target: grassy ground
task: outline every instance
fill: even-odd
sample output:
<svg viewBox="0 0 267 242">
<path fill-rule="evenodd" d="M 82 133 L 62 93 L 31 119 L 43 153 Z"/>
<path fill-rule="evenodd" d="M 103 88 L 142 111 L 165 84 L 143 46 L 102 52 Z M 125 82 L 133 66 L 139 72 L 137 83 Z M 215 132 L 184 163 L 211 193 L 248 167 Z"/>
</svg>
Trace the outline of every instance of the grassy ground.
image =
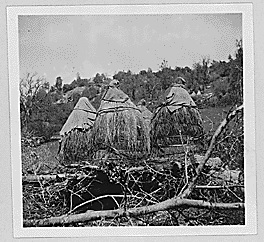
<svg viewBox="0 0 267 242">
<path fill-rule="evenodd" d="M 200 109 L 200 112 L 203 120 L 204 128 L 206 132 L 210 132 L 208 131 L 214 132 L 223 119 L 225 118 L 227 113 L 230 108 L 231 107 L 226 107 L 220 108 L 222 107 L 215 107 L 217 108 L 209 107 L 211 108 Z"/>
<path fill-rule="evenodd" d="M 58 172 L 58 163 L 59 165 L 57 158 L 56 159 L 59 144 L 58 140 L 53 142 L 49 142 L 37 147 L 23 147 L 22 150 L 22 171 L 23 175 L 26 174 L 52 174 L 56 172 L 54 171 Z"/>
</svg>

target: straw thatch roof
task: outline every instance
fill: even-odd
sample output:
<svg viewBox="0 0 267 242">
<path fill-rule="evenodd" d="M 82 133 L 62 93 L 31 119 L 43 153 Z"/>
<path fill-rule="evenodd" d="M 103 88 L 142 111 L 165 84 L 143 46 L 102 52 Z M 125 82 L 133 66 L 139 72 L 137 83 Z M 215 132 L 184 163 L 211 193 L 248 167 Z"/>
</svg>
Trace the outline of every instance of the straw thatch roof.
<svg viewBox="0 0 267 242">
<path fill-rule="evenodd" d="M 60 134 L 62 137 L 60 142 L 59 153 L 60 158 L 62 158 L 64 162 L 68 162 L 70 163 L 77 162 L 81 161 L 90 157 L 90 131 L 92 127 L 96 117 L 96 111 L 89 101 L 86 97 L 81 97 L 75 106 L 73 110 L 60 132 Z"/>
<path fill-rule="evenodd" d="M 86 97 L 81 97 L 75 106 L 72 112 L 63 126 L 60 132 L 60 135 L 64 135 L 71 131 L 71 130 L 76 128 L 83 129 L 88 129 L 92 127 L 95 119 L 96 117 L 96 111 L 95 109 Z"/>
<path fill-rule="evenodd" d="M 150 142 L 148 129 L 141 112 L 125 93 L 115 87 L 109 87 L 103 96 L 92 131 L 92 146 L 95 151 L 102 149 L 106 149 L 109 147 L 136 155 L 138 153 L 147 153 L 150 149 Z"/>
<path fill-rule="evenodd" d="M 164 98 L 166 105 L 168 109 L 171 113 L 180 108 L 183 106 L 187 106 L 196 108 L 197 107 L 195 103 L 189 94 L 185 89 L 183 85 L 179 84 L 174 84 L 166 90 L 164 94 Z"/>
<path fill-rule="evenodd" d="M 187 91 L 179 84 L 173 84 L 170 88 L 166 90 L 164 97 L 165 102 L 160 106 L 157 109 L 152 119 L 151 124 L 151 139 L 154 146 L 167 145 L 184 142 L 189 137 L 200 137 L 203 133 L 203 125 L 201 117 L 199 112 L 195 103 L 192 99 Z"/>
</svg>

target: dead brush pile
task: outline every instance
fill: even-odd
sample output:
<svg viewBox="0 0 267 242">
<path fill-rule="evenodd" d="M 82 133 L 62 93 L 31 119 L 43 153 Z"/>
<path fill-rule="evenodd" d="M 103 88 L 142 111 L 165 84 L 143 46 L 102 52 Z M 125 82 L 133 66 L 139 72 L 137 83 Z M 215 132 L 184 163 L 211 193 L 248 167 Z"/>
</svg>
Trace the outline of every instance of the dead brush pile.
<svg viewBox="0 0 267 242">
<path fill-rule="evenodd" d="M 175 165 L 171 169 L 171 165 L 162 165 L 163 160 L 157 164 L 153 161 L 148 160 L 138 163 L 135 162 L 135 166 L 131 166 L 132 161 L 127 162 L 125 159 L 110 159 L 97 167 L 84 165 L 66 169 L 64 173 L 61 167 L 61 174 L 37 176 L 33 175 L 24 177 L 23 188 L 23 216 L 24 220 L 32 220 L 41 219 L 68 214 L 74 214 L 92 210 L 98 211 L 103 210 L 110 210 L 122 208 L 133 208 L 155 204 L 171 197 L 178 193 L 184 183 L 183 178 L 177 179 L 181 175 Z M 157 170 L 159 165 L 162 170 Z M 168 160 L 164 159 L 164 163 Z"/>
<path fill-rule="evenodd" d="M 61 174 L 54 175 L 34 176 L 25 176 L 23 186 L 23 212 L 24 226 L 42 226 L 37 220 L 66 215 L 78 215 L 87 211 L 114 211 L 120 209 L 125 211 L 158 204 L 179 195 L 183 190 L 188 180 L 192 180 L 195 171 L 192 165 L 187 167 L 187 175 L 185 172 L 185 163 L 171 155 L 169 158 L 153 159 L 147 159 L 139 162 L 128 160 L 124 158 L 114 158 L 102 162 L 101 166 L 88 165 L 86 164 L 60 170 Z M 86 221 L 63 224 L 57 223 L 49 225 L 51 226 L 112 226 L 151 225 L 184 225 L 195 222 L 195 219 L 189 219 L 181 212 L 188 213 L 188 209 L 170 209 L 170 210 L 143 215 L 130 218 L 126 217 L 110 219 L 106 218 Z M 213 177 L 208 166 L 201 177 L 198 185 L 206 186 L 213 185 L 213 186 L 220 185 L 220 189 L 197 189 L 189 196 L 192 198 L 202 199 L 208 202 L 240 202 L 239 199 L 243 199 L 242 184 L 242 180 L 231 180 L 220 182 L 225 178 L 218 176 Z M 206 219 L 204 225 L 212 223 L 217 224 L 216 219 L 222 216 L 216 215 L 212 221 L 209 216 L 212 210 L 200 209 L 199 212 L 195 211 L 196 217 L 205 211 Z M 241 213 L 240 218 L 235 220 L 238 225 L 243 223 Z M 229 216 L 224 215 L 221 224 L 227 224 L 226 220 Z M 230 192 L 227 187 L 233 185 Z M 154 218 L 161 215 L 156 222 Z M 99 165 L 99 160 L 94 162 Z"/>
</svg>

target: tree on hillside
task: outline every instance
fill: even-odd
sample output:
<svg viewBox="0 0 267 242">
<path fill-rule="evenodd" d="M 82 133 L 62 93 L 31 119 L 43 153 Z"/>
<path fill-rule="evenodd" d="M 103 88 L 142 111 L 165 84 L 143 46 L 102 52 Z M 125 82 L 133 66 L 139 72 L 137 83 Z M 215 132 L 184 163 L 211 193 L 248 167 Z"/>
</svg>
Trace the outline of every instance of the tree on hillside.
<svg viewBox="0 0 267 242">
<path fill-rule="evenodd" d="M 170 67 L 167 60 L 165 59 L 163 59 L 163 60 L 159 67 L 160 67 L 160 70 L 166 69 L 170 68 Z"/>
<path fill-rule="evenodd" d="M 119 72 L 113 75 L 113 79 L 115 79 L 119 81 L 121 83 L 125 77 L 126 77 L 127 73 L 123 71 L 119 71 Z"/>
<path fill-rule="evenodd" d="M 49 125 L 49 130 L 47 131 L 48 135 L 48 139 L 49 138 L 53 135 L 59 132 L 66 121 L 68 117 L 72 111 L 74 107 L 74 105 L 71 101 L 67 103 L 55 104 L 51 104 L 49 107 L 48 111 L 49 115 L 48 119 Z"/>
<path fill-rule="evenodd" d="M 97 95 L 97 89 L 93 87 L 88 87 L 84 89 L 82 93 L 81 97 L 87 97 L 90 102 L 93 98 L 94 99 Z"/>
<path fill-rule="evenodd" d="M 62 86 L 61 78 L 57 78 L 56 84 L 50 88 L 49 82 L 46 81 L 43 77 L 39 77 L 36 73 L 27 73 L 20 81 L 20 111 L 22 134 L 23 135 L 26 133 L 35 136 L 42 137 L 46 140 L 49 140 L 52 135 L 59 131 L 62 126 L 66 120 L 73 107 L 69 103 L 60 105 L 54 104 L 55 100 L 57 100 L 62 94 L 60 90 Z"/>
<path fill-rule="evenodd" d="M 136 99 L 137 83 L 136 76 L 137 75 L 133 74 L 130 70 L 126 72 L 124 71 L 120 71 L 113 76 L 113 79 L 115 79 L 119 81 L 120 83 L 120 89 L 128 95 L 131 99 L 131 100 L 135 101 Z"/>
<path fill-rule="evenodd" d="M 230 73 L 230 62 L 222 61 L 214 61 L 214 59 L 209 69 L 210 79 L 211 83 L 213 81 L 215 81 L 221 77 L 228 77 Z M 230 61 L 232 60 L 231 58 Z"/>
<path fill-rule="evenodd" d="M 151 109 L 158 105 L 159 98 L 162 94 L 163 90 L 161 82 L 159 78 L 152 72 L 151 68 L 147 68 L 149 69 L 146 71 L 144 70 L 139 73 L 138 76 L 141 80 L 143 82 L 140 86 L 142 93 L 142 94 L 138 100 L 137 101 L 137 102 L 141 100 L 142 98 L 146 100 Z"/>
<path fill-rule="evenodd" d="M 230 81 L 230 96 L 233 101 L 237 104 L 239 104 L 243 102 L 243 52 L 242 39 L 240 40 L 236 40 L 236 45 L 237 49 L 235 55 L 235 59 L 230 60 L 230 73 L 229 77 Z"/>
<path fill-rule="evenodd" d="M 72 88 L 70 84 L 64 84 L 63 87 L 63 92 L 64 94 L 69 91 L 73 89 Z"/>
<path fill-rule="evenodd" d="M 45 140 L 47 140 L 51 137 L 53 132 L 51 129 L 50 124 L 50 120 L 51 114 L 50 109 L 52 104 L 52 100 L 51 93 L 49 93 L 42 88 L 37 92 L 36 96 L 33 108 L 32 107 L 32 112 L 28 125 L 28 130 L 32 132 L 34 135 L 45 138 Z"/>
<path fill-rule="evenodd" d="M 202 63 L 203 77 L 203 81 L 206 86 L 209 82 L 209 71 L 210 59 L 207 57 L 202 57 Z"/>
<path fill-rule="evenodd" d="M 76 76 L 77 81 L 81 79 L 79 71 L 78 73 L 77 71 Z"/>
<path fill-rule="evenodd" d="M 90 79 L 82 78 L 81 77 L 79 72 L 77 72 L 76 77 L 77 82 L 76 83 L 78 87 L 87 86 L 88 86 L 89 80 Z"/>
<path fill-rule="evenodd" d="M 137 98 L 138 90 L 139 88 L 140 90 L 140 79 L 138 82 L 137 76 L 134 74 L 129 70 L 128 71 L 124 73 L 123 77 L 120 82 L 120 88 L 126 93 L 127 93 L 132 100 L 133 101 L 135 102 L 138 97 Z"/>
<path fill-rule="evenodd" d="M 101 86 L 103 83 L 105 79 L 106 81 L 106 77 L 103 73 L 101 74 L 97 73 L 95 77 L 93 79 L 94 83 L 99 86 Z"/>
<path fill-rule="evenodd" d="M 62 99 L 64 91 L 63 86 L 63 81 L 61 77 L 59 75 L 56 79 L 55 84 L 51 86 L 51 88 L 49 90 L 50 95 L 52 99 L 52 102 L 56 102 L 61 99 Z"/>
<path fill-rule="evenodd" d="M 224 61 L 214 61 L 210 67 L 210 78 L 214 94 L 218 99 L 219 105 L 231 105 L 235 104 L 240 105 L 243 101 L 243 55 L 242 40 L 237 40 L 236 45 L 237 49 L 235 54 L 233 57 L 229 55 L 228 62 Z"/>
<path fill-rule="evenodd" d="M 209 71 L 210 59 L 206 57 L 202 57 L 202 59 L 201 61 L 194 64 L 193 67 L 192 78 L 193 76 L 193 88 L 196 92 L 197 91 L 200 89 L 202 91 L 204 91 L 205 86 L 206 86 L 209 84 L 210 80 L 209 75 Z"/>
<path fill-rule="evenodd" d="M 36 107 L 38 95 L 37 94 L 42 88 L 43 94 L 39 96 L 45 95 L 44 94 L 44 92 L 48 92 L 49 87 L 49 83 L 42 77 L 37 76 L 37 75 L 36 71 L 35 73 L 27 73 L 25 77 L 21 78 L 19 87 L 20 93 L 20 105 L 21 125 L 22 129 L 27 131 L 28 127 L 33 111 L 34 108 Z"/>
<path fill-rule="evenodd" d="M 164 59 L 161 64 L 160 66 L 160 70 L 156 73 L 156 76 L 161 80 L 162 88 L 165 90 L 171 85 L 173 80 L 173 76 L 175 72 L 168 64 L 168 63 L 169 62 Z"/>
<path fill-rule="evenodd" d="M 55 86 L 57 90 L 61 92 L 62 91 L 62 87 L 63 81 L 61 77 L 60 76 L 56 78 L 56 81 Z"/>
</svg>

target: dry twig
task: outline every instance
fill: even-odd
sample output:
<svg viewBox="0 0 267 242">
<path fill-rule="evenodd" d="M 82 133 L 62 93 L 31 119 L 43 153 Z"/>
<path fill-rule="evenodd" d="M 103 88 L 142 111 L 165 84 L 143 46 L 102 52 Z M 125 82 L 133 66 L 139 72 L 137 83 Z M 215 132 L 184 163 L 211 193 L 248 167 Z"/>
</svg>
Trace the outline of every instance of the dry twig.
<svg viewBox="0 0 267 242">
<path fill-rule="evenodd" d="M 125 217 L 138 216 L 166 210 L 181 207 L 190 207 L 211 209 L 212 208 L 221 209 L 225 210 L 226 209 L 244 209 L 245 206 L 244 203 L 214 203 L 198 200 L 184 199 L 180 199 L 176 197 L 153 205 L 142 207 L 130 209 L 126 211 L 123 209 L 110 210 L 102 211 L 89 211 L 85 213 L 70 215 L 65 215 L 58 217 L 53 217 L 45 219 L 35 220 L 24 220 L 24 226 L 42 226 L 61 225 L 79 222 L 91 221 L 96 220 L 103 218 Z"/>
</svg>

